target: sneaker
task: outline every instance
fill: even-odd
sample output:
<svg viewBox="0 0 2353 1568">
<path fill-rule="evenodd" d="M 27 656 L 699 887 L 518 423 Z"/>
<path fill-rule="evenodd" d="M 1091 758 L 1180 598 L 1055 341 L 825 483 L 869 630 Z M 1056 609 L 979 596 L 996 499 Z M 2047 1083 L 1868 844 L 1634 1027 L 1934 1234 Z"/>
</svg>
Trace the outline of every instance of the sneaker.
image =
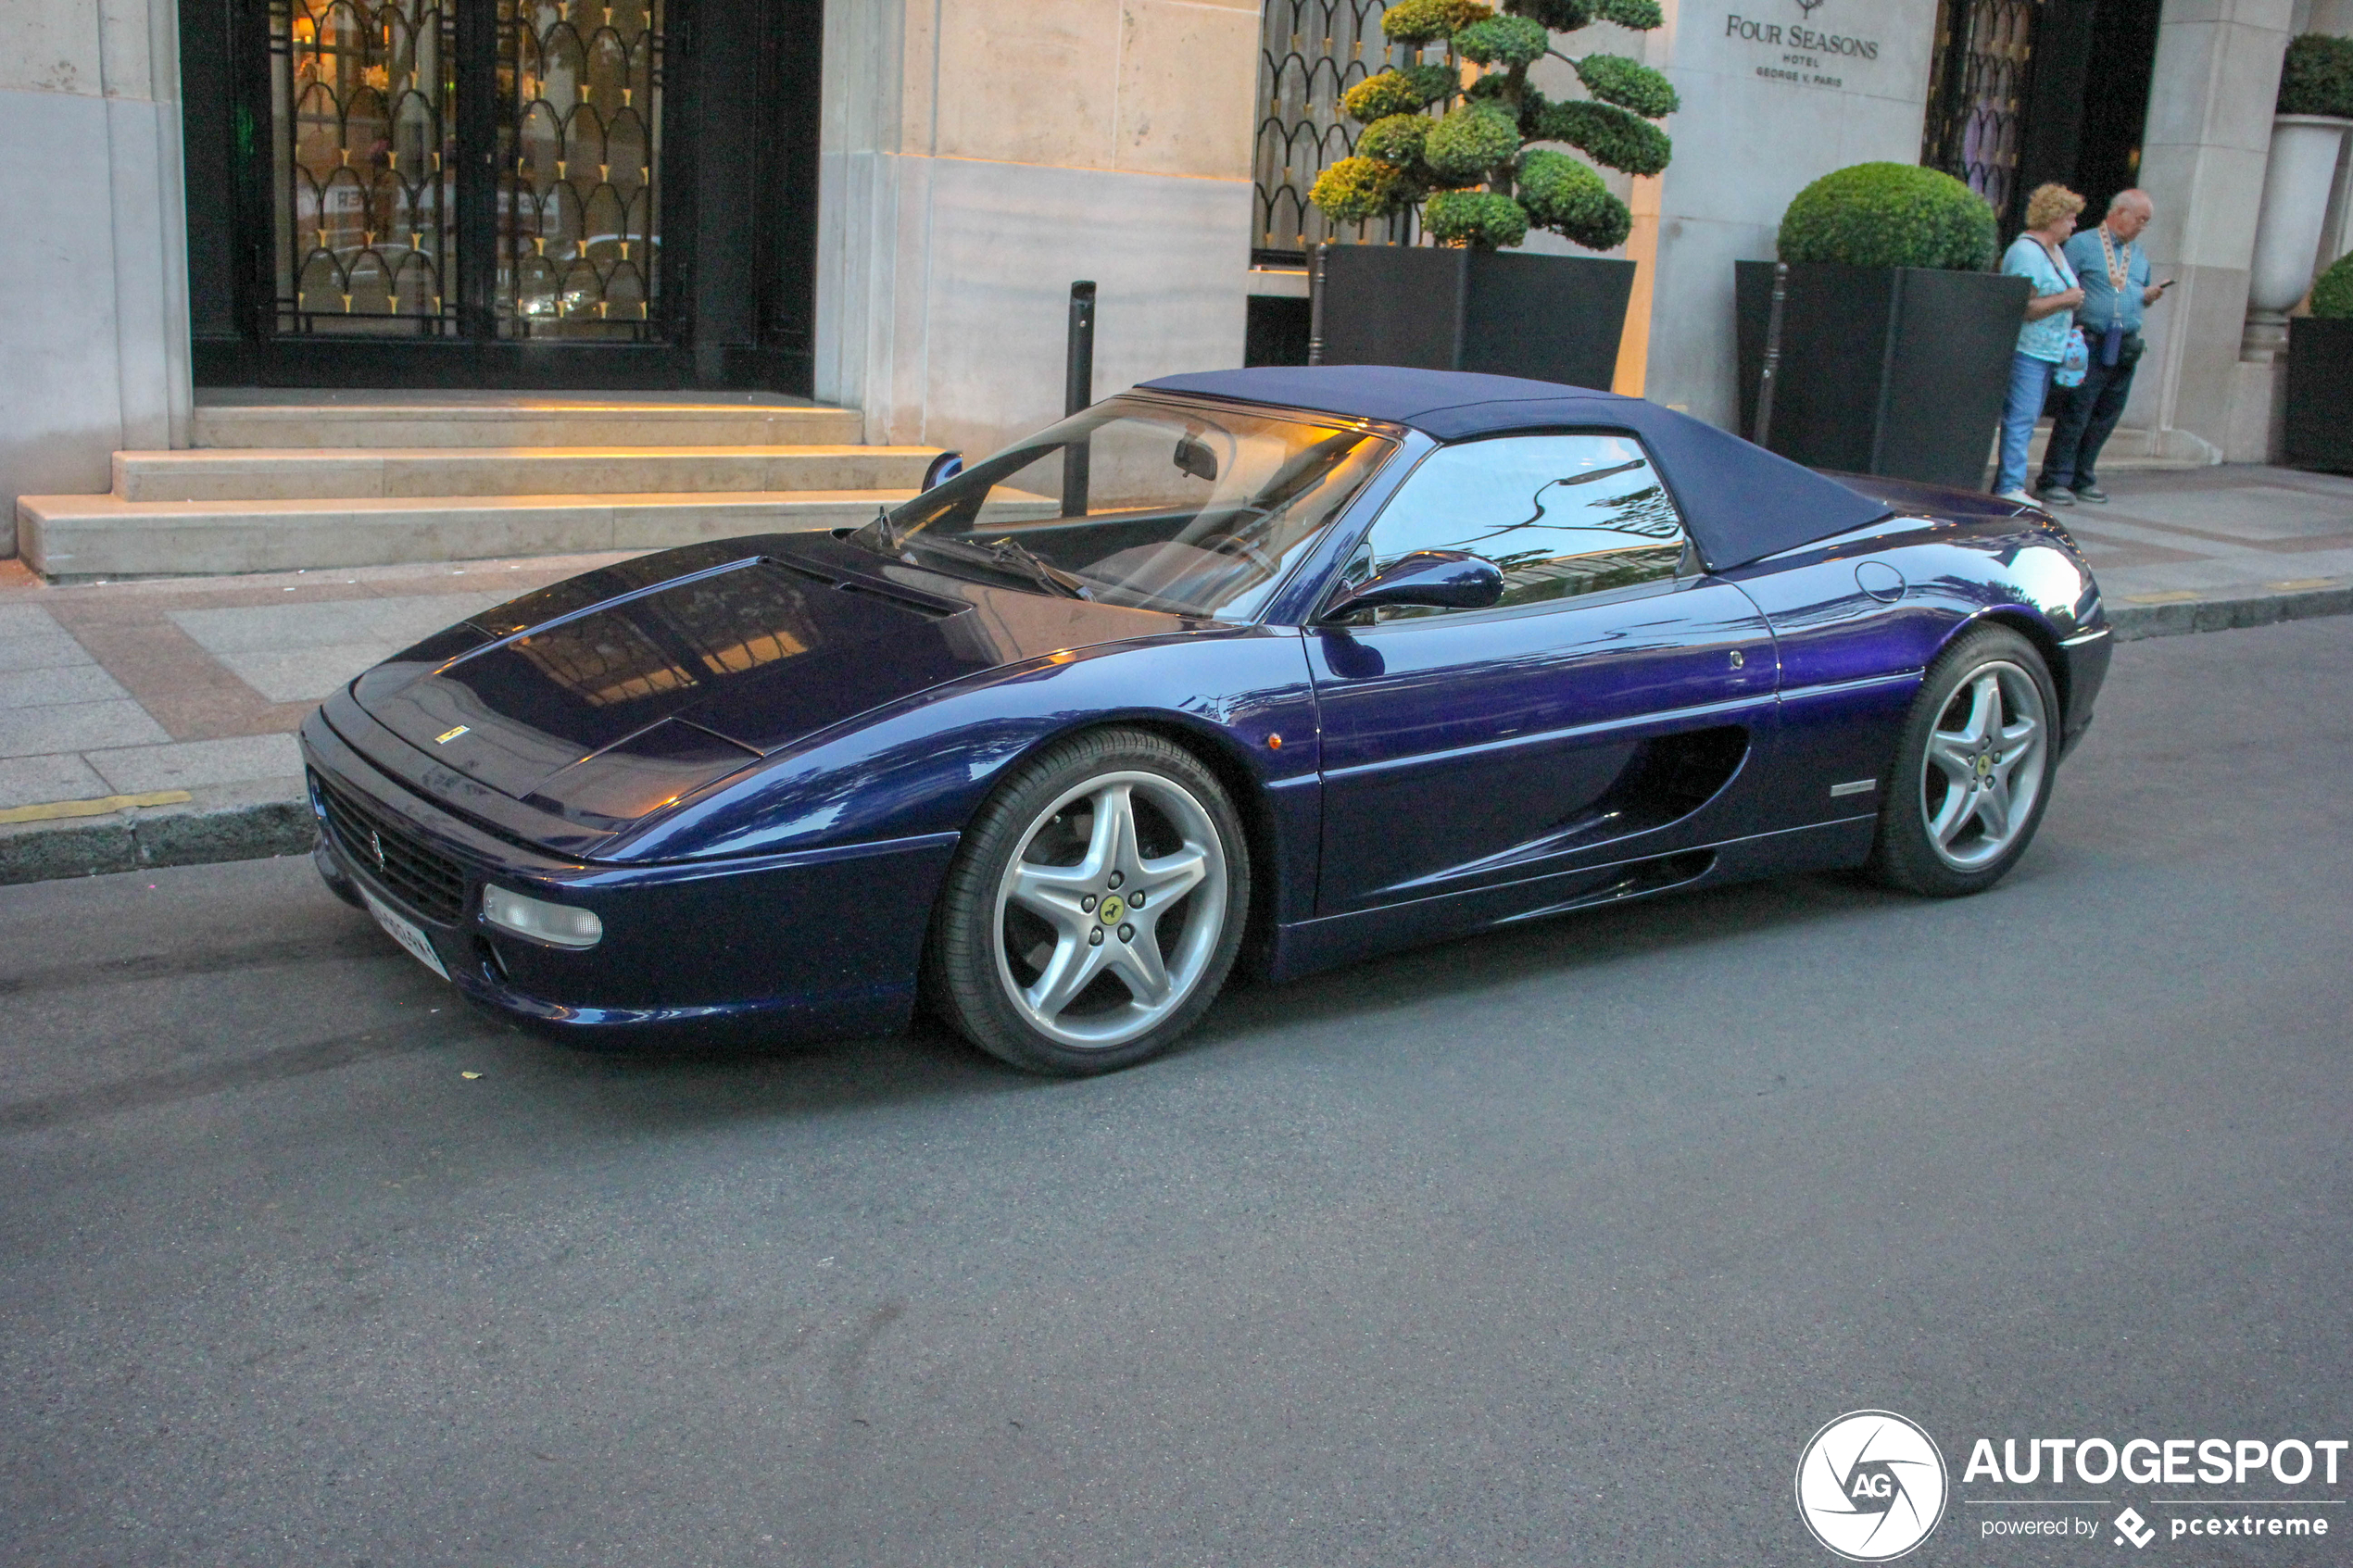
<svg viewBox="0 0 2353 1568">
<path fill-rule="evenodd" d="M 2069 489 L 2056 485 L 2039 486 L 2035 493 L 2036 500 L 2046 506 L 2073 506 L 2076 497 Z"/>
<path fill-rule="evenodd" d="M 2034 496 L 2021 488 L 2018 488 L 1997 493 L 1995 498 L 2022 507 L 2036 507 L 2040 505 Z"/>
<path fill-rule="evenodd" d="M 2073 494 L 2076 500 L 2095 504 L 2106 504 L 2109 499 L 2108 494 L 2095 485 L 2089 485 L 2074 489 Z"/>
</svg>

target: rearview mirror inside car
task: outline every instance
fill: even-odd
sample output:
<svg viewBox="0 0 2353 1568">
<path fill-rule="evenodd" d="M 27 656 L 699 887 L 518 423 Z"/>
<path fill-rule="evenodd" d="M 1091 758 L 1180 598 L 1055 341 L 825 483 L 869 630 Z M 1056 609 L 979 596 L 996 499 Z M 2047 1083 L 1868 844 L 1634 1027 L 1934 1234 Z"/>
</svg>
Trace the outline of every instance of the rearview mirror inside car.
<svg viewBox="0 0 2353 1568">
<path fill-rule="evenodd" d="M 1177 469 L 1189 476 L 1212 483 L 1217 479 L 1218 466 L 1216 458 L 1206 444 L 1189 433 L 1179 439 L 1176 445 L 1173 461 Z"/>
</svg>

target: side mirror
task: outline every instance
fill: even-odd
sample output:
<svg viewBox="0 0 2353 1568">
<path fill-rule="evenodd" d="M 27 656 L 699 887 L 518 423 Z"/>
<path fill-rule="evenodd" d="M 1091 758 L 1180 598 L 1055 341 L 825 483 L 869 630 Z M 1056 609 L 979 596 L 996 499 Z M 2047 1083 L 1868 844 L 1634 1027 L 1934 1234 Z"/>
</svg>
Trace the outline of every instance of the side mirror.
<svg viewBox="0 0 2353 1568">
<path fill-rule="evenodd" d="M 921 490 L 927 491 L 957 476 L 963 470 L 964 465 L 961 451 L 948 450 L 939 453 L 929 463 L 924 475 Z"/>
<path fill-rule="evenodd" d="M 1500 601 L 1504 587 L 1501 571 L 1491 561 L 1458 551 L 1419 551 L 1407 555 L 1373 578 L 1337 597 L 1319 619 L 1328 621 L 1379 606 L 1406 606 L 1465 609 L 1489 608 Z"/>
</svg>

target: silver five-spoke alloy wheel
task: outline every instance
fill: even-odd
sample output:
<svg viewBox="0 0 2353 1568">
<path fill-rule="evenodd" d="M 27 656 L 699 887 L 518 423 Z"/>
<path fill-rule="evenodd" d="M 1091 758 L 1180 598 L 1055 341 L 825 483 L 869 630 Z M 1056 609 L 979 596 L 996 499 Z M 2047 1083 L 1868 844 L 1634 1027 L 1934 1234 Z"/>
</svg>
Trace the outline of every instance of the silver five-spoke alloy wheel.
<svg viewBox="0 0 2353 1568">
<path fill-rule="evenodd" d="M 2040 684 L 2025 669 L 2006 659 L 1982 665 L 1952 694 L 1927 737 L 1919 782 L 1919 808 L 1931 847 L 1946 865 L 1960 872 L 1979 871 L 2004 856 L 2032 822 L 2045 776 L 2045 755 L 2050 726 Z"/>
<path fill-rule="evenodd" d="M 1125 771 L 1096 775 L 1064 792 L 1034 818 L 998 883 L 991 927 L 997 975 L 1015 1010 L 1038 1034 L 1074 1050 L 1105 1050 L 1124 1045 L 1159 1026 L 1190 997 L 1219 952 L 1227 900 L 1227 871 L 1222 838 L 1203 804 L 1180 784 L 1154 771 Z"/>
</svg>

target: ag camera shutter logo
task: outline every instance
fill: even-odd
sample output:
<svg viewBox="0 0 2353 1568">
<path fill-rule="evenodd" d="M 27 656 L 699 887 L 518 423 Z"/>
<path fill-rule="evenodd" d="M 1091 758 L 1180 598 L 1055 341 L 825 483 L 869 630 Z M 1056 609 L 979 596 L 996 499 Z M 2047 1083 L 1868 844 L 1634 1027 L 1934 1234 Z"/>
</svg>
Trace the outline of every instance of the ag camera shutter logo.
<svg viewBox="0 0 2353 1568">
<path fill-rule="evenodd" d="M 1799 1514 L 1815 1537 L 1833 1554 L 1853 1562 L 1880 1562 L 1905 1556 L 1926 1539 L 1941 1521 L 1948 1496 L 1948 1474 L 1940 1451 L 1923 1428 L 1891 1411 L 1866 1410 L 1841 1415 L 1816 1433 L 1802 1451 L 1795 1484 Z"/>
</svg>

